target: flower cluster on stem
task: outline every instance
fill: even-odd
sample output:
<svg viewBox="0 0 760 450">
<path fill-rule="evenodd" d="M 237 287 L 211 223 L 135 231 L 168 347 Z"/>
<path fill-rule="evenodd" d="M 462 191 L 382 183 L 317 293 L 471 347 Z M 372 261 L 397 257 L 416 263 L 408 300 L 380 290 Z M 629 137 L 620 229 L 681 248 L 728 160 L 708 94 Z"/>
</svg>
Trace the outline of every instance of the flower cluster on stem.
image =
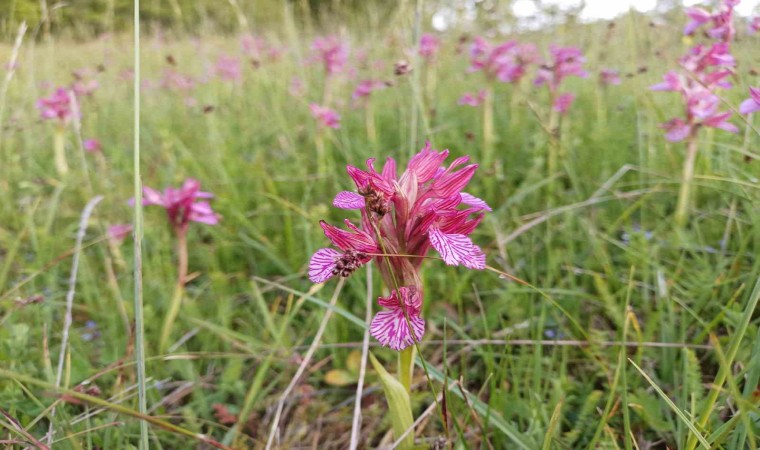
<svg viewBox="0 0 760 450">
<path fill-rule="evenodd" d="M 424 320 L 421 316 L 424 295 L 419 273 L 421 265 L 431 249 L 436 250 L 446 264 L 462 266 L 473 269 L 485 269 L 485 254 L 469 237 L 483 218 L 484 212 L 492 210 L 485 202 L 463 191 L 477 169 L 477 164 L 468 164 L 469 156 L 457 158 L 448 167 L 442 164 L 449 154 L 448 150 L 436 151 L 428 144 L 410 160 L 405 171 L 398 176 L 396 161 L 389 157 L 379 173 L 374 167 L 375 159 L 368 159 L 366 171 L 349 165 L 346 170 L 356 186 L 356 191 L 339 192 L 332 203 L 342 209 L 361 211 L 359 226 L 345 219 L 346 230 L 321 221 L 320 226 L 336 248 L 323 248 L 314 253 L 309 264 L 309 279 L 318 284 L 337 276 L 345 278 L 371 260 L 375 260 L 390 295 L 378 298 L 378 304 L 385 309 L 374 316 L 370 327 L 371 334 L 383 345 L 399 351 L 420 340 L 424 333 Z"/>
<path fill-rule="evenodd" d="M 736 62 L 730 51 L 730 45 L 735 34 L 733 23 L 733 9 L 738 4 L 738 0 L 724 0 L 717 12 L 710 13 L 700 8 L 688 8 L 686 13 L 690 20 L 685 27 L 684 32 L 687 36 L 693 34 L 699 29 L 706 26 L 705 35 L 713 41 L 708 44 L 698 44 L 691 48 L 679 61 L 682 70 L 666 72 L 663 81 L 650 87 L 653 91 L 667 91 L 678 92 L 683 99 L 685 117 L 676 117 L 663 124 L 662 128 L 666 131 L 665 137 L 672 142 L 676 142 L 695 137 L 701 127 L 719 128 L 731 132 L 737 132 L 738 128 L 729 122 L 731 111 L 719 111 L 720 99 L 716 93 L 721 89 L 727 89 L 733 87 L 727 80 L 734 72 Z"/>
</svg>

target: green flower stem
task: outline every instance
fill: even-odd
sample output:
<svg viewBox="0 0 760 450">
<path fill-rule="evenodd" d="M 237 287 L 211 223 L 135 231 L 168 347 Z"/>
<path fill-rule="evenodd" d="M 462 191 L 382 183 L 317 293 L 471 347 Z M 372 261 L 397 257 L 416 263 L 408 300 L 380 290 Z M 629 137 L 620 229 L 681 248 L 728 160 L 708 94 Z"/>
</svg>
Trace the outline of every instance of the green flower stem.
<svg viewBox="0 0 760 450">
<path fill-rule="evenodd" d="M 178 271 L 178 276 L 177 281 L 169 310 L 166 315 L 159 343 L 159 353 L 163 354 L 166 349 L 174 323 L 178 315 L 181 306 L 184 293 L 185 283 L 187 278 L 188 264 L 186 230 L 181 230 L 177 235 Z"/>
<path fill-rule="evenodd" d="M 493 161 L 493 142 L 494 138 L 493 133 L 494 124 L 493 109 L 493 100 L 494 90 L 488 85 L 483 103 L 483 165 L 486 167 L 490 167 L 490 165 Z"/>
<path fill-rule="evenodd" d="M 399 380 L 406 390 L 407 392 L 411 394 L 411 385 L 413 377 L 415 354 L 416 346 L 412 345 L 402 350 L 398 354 L 398 376 Z"/>
<path fill-rule="evenodd" d="M 56 127 L 54 135 L 54 163 L 57 171 L 60 176 L 64 176 L 68 174 L 69 170 L 65 153 L 65 129 L 63 125 L 60 125 Z"/>
<path fill-rule="evenodd" d="M 693 133 L 688 136 L 686 158 L 684 162 L 681 185 L 679 190 L 679 194 L 675 218 L 677 227 L 682 228 L 685 224 L 688 218 L 688 209 L 691 202 L 691 193 L 694 176 L 694 171 L 698 147 L 697 135 Z"/>
</svg>

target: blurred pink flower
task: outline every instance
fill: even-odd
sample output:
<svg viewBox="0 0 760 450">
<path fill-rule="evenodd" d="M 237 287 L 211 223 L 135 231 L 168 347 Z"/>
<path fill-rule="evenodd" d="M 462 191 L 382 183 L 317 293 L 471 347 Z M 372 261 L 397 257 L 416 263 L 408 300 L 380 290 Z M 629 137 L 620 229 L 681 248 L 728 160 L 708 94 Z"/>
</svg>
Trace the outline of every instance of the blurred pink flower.
<svg viewBox="0 0 760 450">
<path fill-rule="evenodd" d="M 254 36 L 250 34 L 244 34 L 240 39 L 241 49 L 244 54 L 249 57 L 259 60 L 266 49 L 267 45 L 264 39 L 260 37 Z"/>
<path fill-rule="evenodd" d="M 345 67 L 348 57 L 349 52 L 348 45 L 342 41 L 339 37 L 332 35 L 333 36 L 319 37 L 313 40 L 312 48 L 315 53 L 316 59 L 321 61 L 328 76 L 340 73 Z"/>
<path fill-rule="evenodd" d="M 725 42 L 731 41 L 735 34 L 733 19 L 734 8 L 739 2 L 739 0 L 723 0 L 717 10 L 711 13 L 703 9 L 694 7 L 686 9 L 686 15 L 690 20 L 684 28 L 684 35 L 691 35 L 699 28 L 706 24 L 710 23 L 711 27 L 707 30 L 707 34 L 712 38 Z"/>
<path fill-rule="evenodd" d="M 338 208 L 361 211 L 361 223 L 359 227 L 346 220 L 348 231 L 320 222 L 325 234 L 337 248 L 323 248 L 314 253 L 309 264 L 309 279 L 318 284 L 336 276 L 347 277 L 363 265 L 374 259 L 391 294 L 377 300 L 385 310 L 377 313 L 371 324 L 370 333 L 383 345 L 399 351 L 420 340 L 424 333 L 424 321 L 421 317 L 423 290 L 419 269 L 431 249 L 435 249 L 447 265 L 460 265 L 468 268 L 481 270 L 485 268 L 485 255 L 469 236 L 483 219 L 483 212 L 491 210 L 484 201 L 462 191 L 472 178 L 478 166 L 470 163 L 467 156 L 457 158 L 447 167 L 442 164 L 450 152 L 432 150 L 428 144 L 410 160 L 405 171 L 398 177 L 395 159 L 388 158 L 380 173 L 374 167 L 375 158 L 367 160 L 367 171 L 349 165 L 346 170 L 356 186 L 356 191 L 339 192 L 332 203 Z M 407 316 L 411 324 L 411 330 L 406 321 Z"/>
<path fill-rule="evenodd" d="M 79 80 L 72 83 L 71 87 L 77 96 L 78 97 L 90 96 L 97 90 L 99 86 L 99 82 L 96 80 Z"/>
<path fill-rule="evenodd" d="M 749 114 L 760 111 L 760 88 L 749 87 L 750 97 L 742 102 L 739 108 L 739 112 L 742 114 Z"/>
<path fill-rule="evenodd" d="M 458 105 L 465 105 L 475 107 L 479 106 L 485 99 L 488 94 L 486 90 L 480 90 L 477 94 L 473 94 L 469 92 L 463 94 L 458 101 Z"/>
<path fill-rule="evenodd" d="M 161 82 L 162 87 L 168 90 L 173 90 L 183 92 L 191 91 L 195 86 L 195 82 L 189 75 L 185 75 L 171 69 L 165 69 Z"/>
<path fill-rule="evenodd" d="M 535 46 L 531 44 L 522 44 L 515 41 L 510 41 L 494 46 L 481 37 L 475 37 L 470 50 L 470 72 L 482 71 L 488 80 L 498 79 L 499 81 L 512 83 L 520 80 L 525 74 L 528 66 L 539 60 Z"/>
<path fill-rule="evenodd" d="M 690 134 L 692 130 L 692 127 L 679 118 L 675 118 L 661 125 L 661 128 L 665 129 L 666 133 L 665 138 L 672 142 L 677 142 L 686 139 Z"/>
<path fill-rule="evenodd" d="M 47 120 L 57 120 L 61 123 L 68 123 L 73 115 L 71 100 L 68 90 L 59 86 L 49 97 L 42 98 L 37 101 L 36 105 L 40 113 L 41 118 Z"/>
<path fill-rule="evenodd" d="M 210 203 L 206 199 L 213 198 L 213 194 L 200 191 L 200 182 L 189 177 L 179 189 L 167 188 L 161 193 L 149 187 L 143 187 L 143 205 L 155 205 L 165 208 L 170 223 L 176 233 L 185 233 L 190 222 L 197 222 L 215 226 L 221 218 L 212 210 Z M 133 198 L 130 203 L 134 204 Z"/>
<path fill-rule="evenodd" d="M 585 62 L 585 58 L 580 49 L 573 47 L 560 47 L 553 44 L 549 47 L 552 58 L 551 64 L 540 65 L 533 83 L 538 86 L 547 85 L 551 93 L 557 91 L 564 78 L 571 76 L 585 78 L 589 74 L 582 68 Z"/>
<path fill-rule="evenodd" d="M 621 79 L 618 70 L 610 69 L 602 69 L 599 75 L 601 84 L 606 85 L 621 85 Z"/>
<path fill-rule="evenodd" d="M 690 8 L 685 11 L 690 21 L 683 32 L 689 36 L 705 24 L 712 24 L 705 36 L 716 41 L 708 44 L 699 43 L 691 48 L 679 61 L 682 71 L 669 71 L 664 76 L 663 81 L 650 87 L 653 91 L 669 91 L 681 93 L 686 117 L 672 119 L 661 126 L 667 131 L 665 137 L 671 141 L 679 141 L 691 137 L 696 137 L 699 129 L 703 127 L 719 128 L 731 132 L 738 132 L 738 128 L 728 121 L 732 112 L 719 112 L 720 99 L 716 94 L 719 89 L 728 89 L 732 87 L 728 79 L 734 72 L 736 61 L 730 52 L 730 45 L 734 35 L 733 18 L 733 8 L 738 4 L 738 0 L 723 0 L 718 11 L 711 13 L 699 8 Z"/>
<path fill-rule="evenodd" d="M 323 106 L 313 103 L 309 105 L 313 117 L 318 121 L 321 126 L 336 129 L 340 128 L 340 115 L 335 111 L 327 106 Z"/>
<path fill-rule="evenodd" d="M 133 226 L 130 224 L 117 224 L 109 227 L 107 231 L 107 235 L 113 242 L 117 244 L 121 244 L 124 240 L 127 237 L 131 234 L 133 230 Z"/>
<path fill-rule="evenodd" d="M 569 109 L 575 99 L 575 95 L 571 93 L 563 93 L 558 96 L 555 100 L 553 105 L 553 109 L 561 114 L 565 114 Z"/>
<path fill-rule="evenodd" d="M 437 53 L 440 46 L 440 40 L 436 36 L 426 33 L 421 36 L 419 46 L 419 55 L 426 59 L 430 61 L 434 59 Z"/>
<path fill-rule="evenodd" d="M 748 24 L 748 33 L 750 34 L 754 34 L 760 32 L 760 16 L 756 16 L 751 19 L 750 20 Z"/>
<path fill-rule="evenodd" d="M 385 83 L 381 81 L 377 80 L 362 80 L 357 86 L 354 91 L 352 95 L 352 99 L 356 101 L 357 100 L 363 98 L 369 97 L 373 91 L 383 89 L 386 87 Z"/>
<path fill-rule="evenodd" d="M 239 83 L 242 79 L 241 63 L 237 58 L 225 55 L 221 55 L 217 60 L 215 67 L 215 72 L 218 77 L 224 80 Z"/>
<path fill-rule="evenodd" d="M 100 152 L 102 151 L 102 147 L 100 142 L 96 139 L 91 138 L 89 139 L 84 140 L 83 145 L 85 150 L 91 153 L 95 153 Z"/>
</svg>

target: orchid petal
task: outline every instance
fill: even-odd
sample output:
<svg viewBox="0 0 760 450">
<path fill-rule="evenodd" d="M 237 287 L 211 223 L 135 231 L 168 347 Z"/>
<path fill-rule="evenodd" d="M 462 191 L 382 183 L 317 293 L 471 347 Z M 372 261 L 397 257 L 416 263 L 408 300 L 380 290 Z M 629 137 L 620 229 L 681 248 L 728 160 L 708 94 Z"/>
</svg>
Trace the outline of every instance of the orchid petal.
<svg viewBox="0 0 760 450">
<path fill-rule="evenodd" d="M 463 265 L 466 267 L 474 269 L 485 269 L 485 258 L 480 248 L 473 244 L 470 238 L 462 234 L 447 234 L 442 232 L 438 227 L 434 226 L 429 229 L 428 234 L 431 245 L 438 251 L 444 261 L 448 265 Z"/>
<path fill-rule="evenodd" d="M 465 192 L 460 192 L 461 202 L 465 204 L 475 208 L 478 210 L 492 211 L 492 209 L 485 201 L 470 194 Z"/>
<path fill-rule="evenodd" d="M 341 257 L 341 253 L 331 248 L 322 248 L 313 254 L 310 261 L 308 271 L 310 280 L 315 283 L 322 283 L 334 276 L 332 271 L 335 269 L 337 260 Z"/>
<path fill-rule="evenodd" d="M 338 193 L 333 201 L 333 206 L 343 209 L 361 209 L 365 207 L 365 201 L 364 197 L 359 194 L 353 192 L 347 191 L 342 192 Z"/>
<path fill-rule="evenodd" d="M 408 324 L 402 308 L 400 307 L 391 310 L 378 312 L 372 320 L 370 326 L 370 334 L 384 346 L 399 351 L 414 344 L 415 340 L 420 342 L 425 330 L 425 321 L 417 314 L 409 313 L 409 322 Z M 413 329 L 414 337 L 411 332 Z"/>
</svg>

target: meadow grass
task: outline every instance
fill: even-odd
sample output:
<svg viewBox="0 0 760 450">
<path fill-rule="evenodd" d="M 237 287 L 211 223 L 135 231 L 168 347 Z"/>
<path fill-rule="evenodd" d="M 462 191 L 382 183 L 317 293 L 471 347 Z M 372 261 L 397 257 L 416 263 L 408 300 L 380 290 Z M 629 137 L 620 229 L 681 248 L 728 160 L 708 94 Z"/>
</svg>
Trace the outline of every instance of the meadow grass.
<svg viewBox="0 0 760 450">
<path fill-rule="evenodd" d="M 435 392 L 420 368 L 413 377 L 412 407 L 416 418 L 427 411 L 414 433 L 419 444 L 440 445 L 444 424 L 431 406 L 445 385 L 451 448 L 757 448 L 760 341 L 757 316 L 760 224 L 758 209 L 759 135 L 736 117 L 741 133 L 703 132 L 700 143 L 690 220 L 684 228 L 673 223 L 685 145 L 666 142 L 658 125 L 681 111 L 676 96 L 647 91 L 687 48 L 678 22 L 650 27 L 645 16 L 630 14 L 614 24 L 574 24 L 515 37 L 545 47 L 550 41 L 583 48 L 593 75 L 603 66 L 621 70 L 622 85 L 601 87 L 594 76 L 567 81 L 578 99 L 555 133 L 548 129 L 548 95 L 528 83 L 495 86 L 493 164 L 480 166 L 470 191 L 494 207 L 472 239 L 484 248 L 493 271 L 469 271 L 432 261 L 424 266 L 426 334 L 420 346 Z M 142 261 L 150 444 L 155 448 L 209 448 L 211 440 L 235 448 L 264 448 L 277 407 L 282 407 L 275 444 L 282 448 L 348 448 L 364 337 L 369 272 L 358 271 L 344 282 L 334 307 L 329 302 L 339 283 L 313 286 L 304 274 L 311 253 L 327 244 L 317 221 L 337 223 L 348 216 L 330 206 L 335 192 L 352 188 L 343 167 L 392 156 L 402 164 L 427 141 L 479 162 L 484 154 L 481 109 L 456 105 L 460 94 L 482 87 L 481 74 L 467 74 L 467 53 L 457 54 L 458 32 L 444 32 L 441 53 L 433 66 L 417 62 L 414 76 L 393 76 L 393 63 L 407 56 L 413 20 L 384 25 L 335 23 L 354 49 L 366 50 L 369 65 L 357 65 L 358 78 L 389 80 L 391 86 L 372 95 L 376 140 L 368 132 L 365 109 L 351 107 L 349 98 L 356 81 L 337 79 L 332 93 L 343 119 L 339 130 L 318 130 L 307 104 L 321 101 L 324 80 L 318 64 L 308 63 L 311 24 L 302 26 L 286 15 L 281 31 L 266 34 L 267 40 L 290 49 L 278 60 L 244 65 L 240 84 L 211 77 L 191 92 L 197 104 L 187 107 L 184 94 L 158 86 L 166 68 L 202 77 L 222 54 L 239 55 L 238 39 L 211 34 L 193 38 L 142 36 L 142 179 L 150 187 L 176 186 L 191 176 L 216 195 L 212 206 L 223 217 L 219 226 L 192 225 L 188 237 L 190 275 L 166 351 L 158 350 L 177 275 L 174 237 L 160 208 L 146 207 Z M 42 446 L 50 425 L 54 449 L 130 448 L 137 445 L 139 434 L 134 345 L 132 247 L 109 242 L 106 227 L 132 220 L 132 116 L 131 39 L 119 35 L 86 41 L 25 39 L 5 100 L 0 149 L 0 402 L 4 440 Z M 100 65 L 99 90 L 81 101 L 81 137 L 101 140 L 104 158 L 83 151 L 74 126 L 65 133 L 70 174 L 57 176 L 52 156 L 53 126 L 38 119 L 35 100 L 70 82 L 72 70 Z M 377 375 L 368 367 L 361 405 L 360 448 L 377 448 L 394 442 Z M 724 100 L 735 108 L 758 78 L 748 70 L 759 66 L 758 39 L 742 35 L 733 50 L 740 63 L 735 87 Z M 63 358 L 62 389 L 55 388 L 73 256 L 79 257 L 68 352 Z M 97 194 L 104 197 L 94 208 L 80 252 L 74 249 L 82 211 Z M 546 173 L 546 156 L 554 138 L 561 147 L 557 173 Z M 395 354 L 369 340 L 371 351 L 391 369 Z M 286 391 L 310 345 L 315 351 L 300 380 Z M 325 173 L 318 172 L 315 146 L 320 138 L 329 157 Z M 289 92 L 294 75 L 306 85 L 303 97 Z M 332 314 L 319 342 L 312 342 L 327 310 Z M 0 56 L 6 62 L 13 48 L 10 36 Z M 372 291 L 383 292 L 376 276 Z"/>
</svg>

